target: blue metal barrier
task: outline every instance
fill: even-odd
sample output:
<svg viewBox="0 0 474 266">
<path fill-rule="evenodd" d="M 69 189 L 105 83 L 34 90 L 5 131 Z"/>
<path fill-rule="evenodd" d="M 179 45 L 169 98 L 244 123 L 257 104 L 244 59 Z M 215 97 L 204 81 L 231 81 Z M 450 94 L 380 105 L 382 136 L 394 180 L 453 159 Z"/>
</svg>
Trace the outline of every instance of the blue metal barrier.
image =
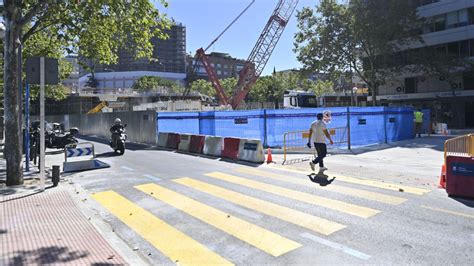
<svg viewBox="0 0 474 266">
<path fill-rule="evenodd" d="M 309 129 L 310 125 L 316 118 L 316 114 L 329 111 L 331 115 L 331 120 L 328 126 L 332 128 L 349 127 L 350 137 L 350 146 L 364 146 L 373 144 L 390 142 L 413 138 L 413 109 L 408 107 L 329 107 L 325 108 L 291 109 L 235 111 L 180 112 L 166 113 L 157 113 L 157 132 L 171 132 L 246 138 L 261 139 L 268 147 L 283 147 L 283 133 Z"/>
</svg>

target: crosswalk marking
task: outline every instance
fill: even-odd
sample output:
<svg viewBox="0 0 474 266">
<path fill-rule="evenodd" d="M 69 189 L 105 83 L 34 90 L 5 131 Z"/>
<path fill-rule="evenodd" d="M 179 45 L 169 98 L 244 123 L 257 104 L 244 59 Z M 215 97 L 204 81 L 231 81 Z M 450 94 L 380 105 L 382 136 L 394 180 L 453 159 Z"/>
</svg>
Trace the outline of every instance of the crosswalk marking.
<svg viewBox="0 0 474 266">
<path fill-rule="evenodd" d="M 453 211 L 437 208 L 424 205 L 421 205 L 422 208 L 429 209 L 435 211 L 441 212 L 464 217 L 474 219 L 474 215 L 467 214 Z"/>
<path fill-rule="evenodd" d="M 175 182 L 226 200 L 238 205 L 272 216 L 290 223 L 295 224 L 321 234 L 325 235 L 329 235 L 346 227 L 347 226 L 341 224 L 286 207 L 265 201 L 239 193 L 213 185 L 189 178 L 182 178 L 172 180 Z"/>
<path fill-rule="evenodd" d="M 401 185 L 388 183 L 372 180 L 355 178 L 341 175 L 337 174 L 326 174 L 330 176 L 335 176 L 337 180 L 345 182 L 350 183 L 361 185 L 374 187 L 388 190 L 399 191 L 400 189 L 407 193 L 419 195 L 424 195 L 432 190 Z M 276 169 L 282 171 L 290 172 L 307 175 L 308 173 L 303 171 L 291 169 L 276 167 L 272 166 L 268 166 L 269 168 Z"/>
<path fill-rule="evenodd" d="M 255 189 L 274 194 L 280 196 L 300 201 L 311 204 L 320 206 L 356 216 L 366 218 L 373 216 L 380 212 L 377 210 L 328 198 L 317 196 L 311 194 L 280 187 L 265 183 L 260 182 L 223 173 L 217 172 L 204 174 L 210 177 Z"/>
<path fill-rule="evenodd" d="M 106 191 L 92 195 L 93 198 L 124 223 L 136 232 L 143 238 L 149 242 L 171 260 L 177 264 L 188 265 L 210 264 L 221 265 L 233 265 L 233 264 L 215 253 L 211 251 L 201 244 L 185 234 L 179 231 L 170 225 L 113 191 Z"/>
<path fill-rule="evenodd" d="M 300 185 L 317 189 L 321 189 L 365 199 L 379 202 L 392 205 L 398 205 L 403 203 L 408 200 L 405 198 L 387 195 L 379 193 L 358 189 L 341 186 L 333 184 L 329 186 L 317 186 L 313 183 L 309 182 L 308 179 L 299 179 L 289 176 L 274 173 L 266 171 L 259 170 L 246 167 L 234 169 L 238 172 L 272 179 L 284 182 Z"/>
<path fill-rule="evenodd" d="M 239 218 L 231 216 L 224 212 L 172 191 L 155 184 L 136 185 L 135 188 L 150 195 L 155 198 L 168 204 L 192 216 L 217 228 L 266 252 L 276 257 L 301 247 L 301 244 L 248 222 Z"/>
</svg>

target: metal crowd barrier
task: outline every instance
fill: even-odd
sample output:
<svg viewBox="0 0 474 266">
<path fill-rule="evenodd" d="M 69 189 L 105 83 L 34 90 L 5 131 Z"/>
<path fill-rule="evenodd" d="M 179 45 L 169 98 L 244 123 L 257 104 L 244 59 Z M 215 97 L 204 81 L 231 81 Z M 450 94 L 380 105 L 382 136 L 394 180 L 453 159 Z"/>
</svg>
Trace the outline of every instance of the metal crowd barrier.
<svg viewBox="0 0 474 266">
<path fill-rule="evenodd" d="M 470 134 L 462 136 L 446 140 L 444 144 L 444 158 L 446 164 L 446 157 L 452 155 L 452 156 L 467 157 L 474 157 L 474 134 Z"/>
<path fill-rule="evenodd" d="M 301 131 L 286 132 L 284 135 L 284 144 L 283 146 L 284 158 L 283 165 L 287 160 L 287 155 L 288 151 L 297 151 L 307 149 L 307 145 L 309 134 L 309 130 Z M 347 127 L 339 127 L 337 128 L 328 128 L 328 131 L 335 145 L 340 144 L 349 143 L 349 131 Z"/>
</svg>

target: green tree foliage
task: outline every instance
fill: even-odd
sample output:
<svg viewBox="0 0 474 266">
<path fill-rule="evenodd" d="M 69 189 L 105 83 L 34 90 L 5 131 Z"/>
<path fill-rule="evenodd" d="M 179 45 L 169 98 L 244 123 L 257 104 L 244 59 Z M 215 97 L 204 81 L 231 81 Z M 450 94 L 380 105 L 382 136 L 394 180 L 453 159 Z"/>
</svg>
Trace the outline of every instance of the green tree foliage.
<svg viewBox="0 0 474 266">
<path fill-rule="evenodd" d="M 220 82 L 221 86 L 227 96 L 228 97 L 230 98 L 233 94 L 233 92 L 237 85 L 238 80 L 236 78 L 232 77 L 228 78 L 227 78 L 220 80 Z M 214 95 L 216 94 L 214 89 Z"/>
<path fill-rule="evenodd" d="M 3 16 L 6 29 L 5 33 L 4 82 L 5 114 L 5 134 L 6 138 L 5 155 L 7 163 L 7 185 L 18 185 L 23 183 L 21 151 L 22 147 L 18 133 L 22 103 L 18 101 L 19 93 L 17 81 L 18 71 L 18 44 L 27 42 L 37 34 L 47 30 L 65 44 L 67 51 L 79 54 L 85 58 L 92 59 L 102 64 L 113 64 L 117 62 L 117 53 L 120 48 L 126 49 L 137 58 L 150 58 L 153 51 L 152 38 L 166 38 L 163 29 L 169 28 L 170 22 L 165 15 L 159 12 L 150 0 L 116 1 L 105 0 L 83 1 L 37 0 L 12 1 L 3 1 Z M 161 0 L 161 4 L 166 7 L 168 2 Z"/>
<path fill-rule="evenodd" d="M 283 101 L 283 97 L 285 90 L 300 90 L 313 92 L 319 96 L 324 93 L 331 92 L 333 85 L 331 81 L 319 81 L 315 82 L 308 79 L 298 71 L 291 71 L 287 72 L 275 72 L 270 76 L 259 77 L 249 94 L 249 101 L 266 102 L 272 102 L 275 104 L 275 108 L 279 108 L 279 103 Z"/>
<path fill-rule="evenodd" d="M 409 42 L 422 41 L 414 31 L 421 26 L 421 22 L 416 13 L 415 1 L 403 0 L 363 0 L 351 1 L 347 4 L 340 4 L 333 0 L 321 0 L 316 8 L 305 7 L 297 14 L 299 31 L 295 35 L 295 50 L 298 59 L 303 65 L 306 70 L 328 73 L 332 75 L 337 76 L 347 71 L 355 71 L 368 85 L 372 93 L 374 102 L 375 103 L 378 86 L 384 83 L 389 73 L 396 75 L 400 69 L 394 69 L 382 68 L 378 65 L 381 55 L 393 53 L 397 48 Z"/>
<path fill-rule="evenodd" d="M 210 82 L 203 79 L 198 79 L 190 84 L 190 87 L 191 91 L 197 92 L 202 94 L 204 95 L 211 96 L 215 95 L 215 90 L 211 83 Z"/>
<path fill-rule="evenodd" d="M 211 82 L 201 79 L 191 82 L 190 87 L 191 91 L 193 91 L 212 97 L 217 100 L 217 94 L 215 89 L 212 85 Z M 228 98 L 232 97 L 233 93 L 234 90 L 237 85 L 237 79 L 233 77 L 229 77 L 231 78 L 227 78 L 219 80 L 219 81 L 224 92 L 227 96 Z"/>
<path fill-rule="evenodd" d="M 178 89 L 178 85 L 174 82 L 160 77 L 154 76 L 144 76 L 137 79 L 132 86 L 133 90 L 140 92 L 152 92 L 156 91 L 161 88 L 167 88 L 171 90 L 174 88 L 174 89 Z"/>
<path fill-rule="evenodd" d="M 41 56 L 53 58 L 58 58 L 59 77 L 59 81 L 67 79 L 72 72 L 72 64 L 63 58 L 66 51 L 66 43 L 51 31 L 46 29 L 33 35 L 24 43 L 23 52 L 23 65 L 27 58 L 32 57 L 41 57 Z M 61 84 L 52 86 L 48 84 L 45 88 L 45 97 L 57 100 L 61 100 L 67 98 L 68 89 Z M 39 97 L 39 85 L 30 85 L 30 95 L 33 100 Z"/>
<path fill-rule="evenodd" d="M 330 93 L 335 91 L 333 89 L 334 85 L 332 81 L 328 81 L 318 80 L 316 82 L 310 81 L 306 84 L 308 84 L 308 91 L 313 92 L 317 97 L 321 96 L 326 93 Z"/>
</svg>

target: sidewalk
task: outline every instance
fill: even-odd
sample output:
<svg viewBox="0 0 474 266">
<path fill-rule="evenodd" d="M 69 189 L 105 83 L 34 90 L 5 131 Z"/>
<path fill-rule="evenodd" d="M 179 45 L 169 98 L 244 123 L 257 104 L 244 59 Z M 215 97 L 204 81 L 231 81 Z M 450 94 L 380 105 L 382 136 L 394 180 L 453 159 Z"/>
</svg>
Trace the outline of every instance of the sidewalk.
<svg viewBox="0 0 474 266">
<path fill-rule="evenodd" d="M 409 184 L 427 187 L 436 187 L 439 180 L 439 176 L 443 159 L 443 143 L 449 136 L 430 136 L 391 143 L 357 148 L 350 151 L 341 149 L 335 149 L 329 146 L 328 153 L 328 157 L 324 160 L 325 166 L 329 168 L 327 175 L 345 175 L 360 178 L 366 178 L 389 182 Z M 309 162 L 313 157 L 313 151 L 308 149 L 300 153 L 292 153 L 287 156 L 287 163 L 283 164 L 283 154 L 278 151 L 273 152 L 273 159 L 276 163 L 270 166 L 302 171 L 311 173 Z"/>
<path fill-rule="evenodd" d="M 36 185 L 11 187 L 5 187 L 5 161 L 0 159 L 0 201 L 0 243 L 1 247 L 0 254 L 0 265 L 41 265 L 45 264 L 88 265 L 121 265 L 126 264 L 125 260 L 113 249 L 109 243 L 98 231 L 81 210 L 73 197 L 72 191 L 64 181 L 58 187 L 48 188 L 43 192 L 38 192 Z M 31 181 L 24 184 L 35 183 Z"/>
</svg>

